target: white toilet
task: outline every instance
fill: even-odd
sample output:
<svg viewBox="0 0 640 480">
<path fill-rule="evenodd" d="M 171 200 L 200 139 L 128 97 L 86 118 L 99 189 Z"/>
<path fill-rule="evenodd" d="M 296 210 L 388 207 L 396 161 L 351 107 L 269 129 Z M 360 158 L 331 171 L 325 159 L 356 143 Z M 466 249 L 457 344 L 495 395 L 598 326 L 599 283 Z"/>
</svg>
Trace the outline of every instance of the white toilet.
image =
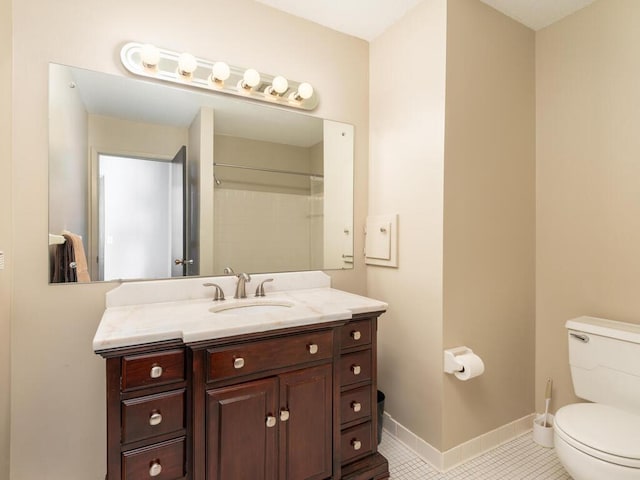
<svg viewBox="0 0 640 480">
<path fill-rule="evenodd" d="M 559 409 L 556 414 L 554 425 L 554 441 L 557 454 L 561 462 L 574 480 L 640 480 L 640 325 L 631 324 L 590 317 L 581 317 L 567 321 L 571 374 L 576 395 L 593 403 L 570 404 Z"/>
</svg>

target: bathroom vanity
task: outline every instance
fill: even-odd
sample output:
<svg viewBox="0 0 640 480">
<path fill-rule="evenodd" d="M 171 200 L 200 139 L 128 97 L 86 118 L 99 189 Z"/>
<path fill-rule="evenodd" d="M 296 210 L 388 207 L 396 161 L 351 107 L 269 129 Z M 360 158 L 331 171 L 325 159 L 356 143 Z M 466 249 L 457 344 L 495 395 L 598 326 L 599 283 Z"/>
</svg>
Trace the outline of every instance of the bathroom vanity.
<svg viewBox="0 0 640 480">
<path fill-rule="evenodd" d="M 247 286 L 248 298 L 213 302 L 203 283 L 216 282 L 228 297 L 232 296 L 235 277 L 225 277 L 125 284 L 107 294 L 107 307 L 94 341 L 94 350 L 106 359 L 107 409 L 107 480 L 137 480 L 151 477 L 164 480 L 321 479 L 381 480 L 389 477 L 387 460 L 377 452 L 376 349 L 377 318 L 387 309 L 385 303 L 329 288 L 329 278 L 320 271 L 288 274 L 256 275 Z M 253 297 L 253 288 L 266 278 L 275 278 L 266 288 L 266 297 Z"/>
</svg>

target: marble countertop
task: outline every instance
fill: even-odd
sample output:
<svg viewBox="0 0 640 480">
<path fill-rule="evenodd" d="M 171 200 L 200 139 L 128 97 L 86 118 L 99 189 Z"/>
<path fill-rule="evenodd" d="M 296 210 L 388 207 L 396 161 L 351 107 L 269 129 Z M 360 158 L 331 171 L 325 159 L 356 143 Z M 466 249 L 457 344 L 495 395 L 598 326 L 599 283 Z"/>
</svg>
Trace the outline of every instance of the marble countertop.
<svg viewBox="0 0 640 480">
<path fill-rule="evenodd" d="M 233 292 L 229 292 L 229 277 L 197 279 L 198 286 L 205 282 L 217 280 L 225 286 L 224 290 L 228 300 L 213 302 L 209 290 L 209 298 L 193 298 L 193 295 L 162 302 L 155 298 L 144 303 L 133 304 L 129 299 L 136 296 L 136 287 L 129 283 L 120 287 L 125 287 L 125 295 L 118 291 L 110 300 L 107 293 L 107 306 L 93 341 L 93 350 L 97 352 L 110 349 L 166 340 L 180 339 L 185 343 L 189 343 L 238 335 L 347 319 L 355 314 L 385 311 L 388 305 L 380 301 L 330 288 L 322 277 L 316 276 L 317 281 L 301 282 L 307 288 L 279 291 L 277 285 L 291 286 L 290 277 L 280 277 L 285 274 L 256 276 L 256 282 L 268 277 L 276 280 L 265 285 L 266 297 L 255 298 L 251 290 L 247 289 L 248 299 L 233 299 Z M 286 307 L 249 309 L 232 307 L 257 303 L 269 304 L 286 304 Z M 150 284 L 155 282 L 146 282 L 141 288 L 151 291 Z M 211 312 L 212 309 L 231 308 L 223 311 Z M 168 288 L 166 281 L 163 288 Z M 144 299 L 144 295 L 137 297 Z"/>
</svg>

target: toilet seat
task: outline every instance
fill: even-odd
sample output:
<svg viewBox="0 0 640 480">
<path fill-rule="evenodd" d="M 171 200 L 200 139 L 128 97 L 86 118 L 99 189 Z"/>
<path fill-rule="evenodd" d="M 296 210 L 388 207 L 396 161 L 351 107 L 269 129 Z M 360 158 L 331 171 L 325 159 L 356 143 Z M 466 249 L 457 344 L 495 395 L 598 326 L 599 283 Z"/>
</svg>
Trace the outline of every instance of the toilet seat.
<svg viewBox="0 0 640 480">
<path fill-rule="evenodd" d="M 603 461 L 627 467 L 640 469 L 640 415 L 635 414 L 606 405 L 591 403 L 581 403 L 564 406 L 556 413 L 554 421 L 554 429 L 558 436 L 574 448 Z"/>
</svg>

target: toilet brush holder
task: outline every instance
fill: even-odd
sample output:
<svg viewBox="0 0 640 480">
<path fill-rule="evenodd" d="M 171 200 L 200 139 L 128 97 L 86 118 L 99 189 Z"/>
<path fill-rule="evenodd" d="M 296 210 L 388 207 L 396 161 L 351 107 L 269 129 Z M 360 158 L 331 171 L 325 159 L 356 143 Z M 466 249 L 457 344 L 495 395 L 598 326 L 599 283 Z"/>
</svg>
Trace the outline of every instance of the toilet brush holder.
<svg viewBox="0 0 640 480">
<path fill-rule="evenodd" d="M 535 417 L 533 424 L 533 438 L 536 443 L 547 448 L 554 448 L 554 432 L 553 430 L 554 414 L 548 414 L 546 420 L 546 427 L 545 424 L 545 414 L 540 414 Z"/>
</svg>

